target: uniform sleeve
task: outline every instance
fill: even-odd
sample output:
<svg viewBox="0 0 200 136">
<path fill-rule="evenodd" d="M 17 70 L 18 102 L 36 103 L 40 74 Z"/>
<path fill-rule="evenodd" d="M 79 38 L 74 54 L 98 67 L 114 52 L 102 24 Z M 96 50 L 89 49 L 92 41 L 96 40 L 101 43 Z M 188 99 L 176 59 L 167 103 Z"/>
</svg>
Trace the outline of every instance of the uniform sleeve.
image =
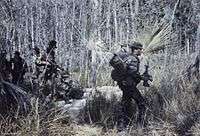
<svg viewBox="0 0 200 136">
<path fill-rule="evenodd" d="M 43 60 L 39 57 L 36 57 L 35 60 L 35 64 L 38 66 L 45 66 L 47 63 L 45 61 L 41 61 Z"/>
</svg>

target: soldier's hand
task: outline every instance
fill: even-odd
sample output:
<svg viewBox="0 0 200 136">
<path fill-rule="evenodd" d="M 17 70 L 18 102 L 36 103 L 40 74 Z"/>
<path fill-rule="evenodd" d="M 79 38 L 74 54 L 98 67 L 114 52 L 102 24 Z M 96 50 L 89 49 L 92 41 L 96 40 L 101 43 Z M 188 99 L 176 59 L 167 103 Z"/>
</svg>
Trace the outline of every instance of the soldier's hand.
<svg viewBox="0 0 200 136">
<path fill-rule="evenodd" d="M 144 75 L 141 75 L 142 80 L 145 81 L 151 81 L 152 82 L 153 81 L 153 77 L 150 75 L 142 74 Z"/>
<path fill-rule="evenodd" d="M 150 75 L 149 79 L 152 83 L 153 79 L 153 78 L 150 74 L 149 77 Z"/>
<path fill-rule="evenodd" d="M 136 82 L 137 83 L 138 83 L 142 80 L 142 76 L 138 73 L 136 73 L 135 75 L 134 73 L 134 78 Z"/>
</svg>

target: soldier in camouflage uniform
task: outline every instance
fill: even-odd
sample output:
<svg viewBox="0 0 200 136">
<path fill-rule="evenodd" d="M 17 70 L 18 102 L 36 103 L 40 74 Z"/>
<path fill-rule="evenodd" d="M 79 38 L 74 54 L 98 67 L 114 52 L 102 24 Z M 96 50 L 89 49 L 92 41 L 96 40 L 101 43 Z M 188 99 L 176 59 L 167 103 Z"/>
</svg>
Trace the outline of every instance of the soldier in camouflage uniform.
<svg viewBox="0 0 200 136">
<path fill-rule="evenodd" d="M 36 79 L 38 79 L 42 78 L 41 75 L 43 72 L 47 64 L 45 56 L 43 55 L 42 54 L 39 48 L 37 47 L 34 48 L 35 54 L 34 58 L 35 68 L 34 74 L 36 77 Z"/>
<path fill-rule="evenodd" d="M 1 50 L 0 53 L 0 74 L 2 75 L 0 75 L 3 80 L 8 81 L 9 81 L 11 70 L 11 64 L 7 59 L 6 57 L 7 53 L 5 50 Z"/>
<path fill-rule="evenodd" d="M 138 107 L 138 111 L 137 124 L 141 126 L 143 126 L 144 121 L 145 109 L 146 111 L 145 104 L 145 99 L 144 99 L 139 91 L 136 86 L 141 81 L 142 77 L 139 72 L 139 68 L 140 62 L 138 56 L 140 56 L 142 52 L 142 46 L 140 43 L 134 42 L 133 44 L 129 44 L 130 53 L 123 51 L 121 51 L 115 54 L 113 58 L 111 59 L 110 63 L 114 68 L 114 70 L 112 70 L 111 76 L 113 80 L 117 81 L 117 83 L 119 87 L 122 91 L 123 92 L 122 101 L 123 122 L 124 127 L 131 124 L 132 116 L 133 112 L 130 108 L 132 103 L 132 99 L 134 99 Z"/>
<path fill-rule="evenodd" d="M 49 46 L 48 46 L 46 51 L 47 55 L 46 61 L 47 59 L 47 65 L 45 75 L 44 74 L 45 81 L 50 80 L 52 80 L 53 76 L 56 76 L 57 74 L 57 64 L 55 60 L 55 49 L 57 48 L 56 44 L 58 43 L 54 40 L 53 40 L 49 42 Z"/>
<path fill-rule="evenodd" d="M 27 71 L 27 64 L 24 59 L 20 56 L 20 52 L 19 51 L 15 51 L 14 55 L 14 59 L 13 57 L 10 61 L 11 62 L 13 66 L 12 67 L 12 73 L 11 71 L 12 77 L 12 81 L 14 84 L 23 83 L 24 79 L 24 76 Z"/>
</svg>

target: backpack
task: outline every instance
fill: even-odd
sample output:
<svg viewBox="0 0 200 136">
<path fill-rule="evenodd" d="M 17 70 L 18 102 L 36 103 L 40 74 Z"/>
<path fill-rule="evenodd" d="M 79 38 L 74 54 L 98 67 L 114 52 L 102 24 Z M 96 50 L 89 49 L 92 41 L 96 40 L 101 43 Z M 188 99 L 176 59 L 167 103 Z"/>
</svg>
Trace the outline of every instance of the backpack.
<svg viewBox="0 0 200 136">
<path fill-rule="evenodd" d="M 122 81 L 125 77 L 127 69 L 126 63 L 124 63 L 124 58 L 128 57 L 126 56 L 128 55 L 124 53 L 120 53 L 118 54 L 114 54 L 113 58 L 111 59 L 109 63 L 110 63 L 110 65 L 114 68 L 111 73 L 111 76 L 114 81 Z"/>
</svg>

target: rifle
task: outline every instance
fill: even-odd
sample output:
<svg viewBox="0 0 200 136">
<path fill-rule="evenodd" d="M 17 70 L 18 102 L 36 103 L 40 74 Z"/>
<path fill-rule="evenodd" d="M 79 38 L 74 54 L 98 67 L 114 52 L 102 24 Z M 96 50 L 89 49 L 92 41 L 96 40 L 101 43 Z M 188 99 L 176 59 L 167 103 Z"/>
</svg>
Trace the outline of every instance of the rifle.
<svg viewBox="0 0 200 136">
<path fill-rule="evenodd" d="M 151 87 L 150 86 L 148 82 L 149 81 L 151 81 L 152 83 L 153 79 L 152 77 L 148 72 L 149 65 L 145 65 L 145 72 L 141 75 L 142 77 L 143 82 L 143 86 L 147 87 Z"/>
<path fill-rule="evenodd" d="M 45 57 L 47 59 L 45 59 L 42 61 L 49 62 L 45 64 L 47 67 L 48 63 L 51 65 L 55 66 L 57 70 L 58 69 L 61 71 L 65 71 L 65 69 L 60 66 L 54 62 L 54 61 L 49 59 L 48 56 L 49 56 L 49 52 L 47 55 L 47 58 Z M 38 47 L 38 52 L 41 53 L 39 48 Z M 34 48 L 34 50 L 35 50 L 35 49 Z M 44 50 L 44 52 L 45 52 L 45 51 Z"/>
<path fill-rule="evenodd" d="M 50 64 L 56 67 L 56 69 L 58 69 L 62 71 L 64 71 L 64 68 L 63 68 L 54 62 L 50 60 L 47 59 L 46 61 Z"/>
</svg>

